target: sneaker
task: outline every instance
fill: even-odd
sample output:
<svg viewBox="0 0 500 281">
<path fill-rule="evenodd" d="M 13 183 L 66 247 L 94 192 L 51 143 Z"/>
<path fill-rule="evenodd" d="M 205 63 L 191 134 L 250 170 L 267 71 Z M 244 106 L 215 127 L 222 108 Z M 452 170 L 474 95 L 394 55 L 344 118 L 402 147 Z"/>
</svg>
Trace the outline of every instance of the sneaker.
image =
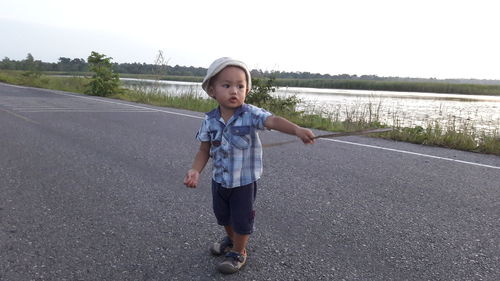
<svg viewBox="0 0 500 281">
<path fill-rule="evenodd" d="M 233 246 L 233 243 L 231 239 L 227 236 L 226 236 L 219 242 L 215 242 L 210 248 L 210 252 L 214 255 L 218 256 L 224 254 L 225 254 L 230 251 Z"/>
<path fill-rule="evenodd" d="M 237 252 L 231 251 L 225 255 L 225 260 L 219 264 L 218 264 L 217 268 L 221 273 L 228 274 L 236 273 L 238 271 L 244 266 L 246 262 L 247 256 Z"/>
</svg>

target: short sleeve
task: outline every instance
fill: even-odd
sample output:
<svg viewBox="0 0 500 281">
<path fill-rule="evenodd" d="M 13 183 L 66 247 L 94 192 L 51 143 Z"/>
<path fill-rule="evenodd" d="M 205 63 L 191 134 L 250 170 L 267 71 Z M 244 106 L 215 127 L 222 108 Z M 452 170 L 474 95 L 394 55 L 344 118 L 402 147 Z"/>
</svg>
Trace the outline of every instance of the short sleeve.
<svg viewBox="0 0 500 281">
<path fill-rule="evenodd" d="M 202 142 L 206 142 L 210 141 L 209 127 L 209 123 L 207 119 L 205 119 L 202 123 L 202 124 L 199 130 L 196 135 L 196 139 L 197 139 Z"/>
<path fill-rule="evenodd" d="M 252 117 L 252 123 L 253 127 L 258 128 L 256 129 L 264 130 L 265 128 L 264 124 L 266 119 L 271 116 L 273 115 L 273 114 L 266 110 L 255 106 L 251 106 L 250 109 Z"/>
</svg>

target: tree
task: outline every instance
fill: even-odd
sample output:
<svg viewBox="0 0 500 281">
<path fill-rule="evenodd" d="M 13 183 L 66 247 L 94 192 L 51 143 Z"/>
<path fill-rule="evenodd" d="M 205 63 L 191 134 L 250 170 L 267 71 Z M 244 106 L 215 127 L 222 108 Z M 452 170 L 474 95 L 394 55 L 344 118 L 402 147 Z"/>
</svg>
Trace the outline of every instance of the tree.
<svg viewBox="0 0 500 281">
<path fill-rule="evenodd" d="M 83 59 L 76 58 L 72 60 L 71 61 L 71 71 L 85 71 L 87 66 L 87 64 L 85 60 Z"/>
<path fill-rule="evenodd" d="M 90 55 L 87 60 L 89 65 L 89 70 L 95 73 L 92 76 L 91 82 L 87 86 L 86 93 L 91 95 L 104 96 L 108 96 L 112 94 L 117 93 L 119 88 L 119 78 L 118 74 L 114 72 L 112 68 L 111 57 L 106 57 L 106 55 L 102 54 L 92 51 Z"/>
<path fill-rule="evenodd" d="M 34 58 L 32 54 L 30 53 L 28 53 L 26 59 L 24 60 L 28 63 L 32 63 L 34 62 Z"/>
<path fill-rule="evenodd" d="M 26 58 L 23 62 L 22 60 L 23 68 L 23 69 L 28 70 L 22 74 L 23 76 L 32 78 L 36 78 L 40 77 L 41 73 L 40 71 L 41 69 L 41 61 L 39 60 L 35 61 L 34 58 L 31 53 L 28 53 Z"/>
<path fill-rule="evenodd" d="M 35 70 L 35 62 L 34 58 L 31 53 L 28 53 L 26 58 L 23 62 L 24 66 L 24 70 L 25 69 L 29 71 L 34 72 Z"/>
<path fill-rule="evenodd" d="M 57 64 L 58 66 L 58 70 L 63 71 L 69 71 L 70 67 L 69 68 L 71 60 L 70 58 L 63 57 L 59 57 L 59 60 Z"/>
<path fill-rule="evenodd" d="M 4 58 L 0 63 L 0 69 L 15 69 L 15 61 L 11 61 L 8 57 L 4 57 Z"/>
</svg>

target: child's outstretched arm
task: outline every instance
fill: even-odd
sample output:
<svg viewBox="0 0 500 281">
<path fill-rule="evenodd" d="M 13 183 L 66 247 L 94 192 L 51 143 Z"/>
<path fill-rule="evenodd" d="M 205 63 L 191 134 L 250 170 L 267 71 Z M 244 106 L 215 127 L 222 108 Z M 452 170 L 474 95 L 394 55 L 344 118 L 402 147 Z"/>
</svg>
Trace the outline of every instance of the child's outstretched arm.
<svg viewBox="0 0 500 281">
<path fill-rule="evenodd" d="M 210 142 L 201 142 L 199 150 L 196 155 L 191 169 L 187 172 L 184 179 L 184 183 L 187 187 L 194 188 L 197 186 L 200 174 L 203 169 L 208 161 L 209 157 L 210 146 L 211 146 Z"/>
<path fill-rule="evenodd" d="M 270 116 L 264 121 L 264 126 L 269 129 L 273 129 L 278 131 L 296 136 L 302 140 L 304 144 L 314 144 L 314 133 L 310 130 L 306 128 L 301 127 L 291 122 L 284 118 L 276 116 Z"/>
</svg>

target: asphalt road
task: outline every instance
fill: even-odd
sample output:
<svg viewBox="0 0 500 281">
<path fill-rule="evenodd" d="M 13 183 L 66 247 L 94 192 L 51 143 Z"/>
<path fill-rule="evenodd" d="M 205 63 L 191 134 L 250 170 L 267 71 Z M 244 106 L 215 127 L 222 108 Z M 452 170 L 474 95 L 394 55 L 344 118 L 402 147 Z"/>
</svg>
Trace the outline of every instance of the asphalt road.
<svg viewBox="0 0 500 281">
<path fill-rule="evenodd" d="M 319 140 L 311 147 L 299 143 L 266 149 L 264 153 L 264 177 L 258 182 L 256 230 L 250 241 L 248 265 L 240 272 L 231 276 L 223 276 L 214 269 L 221 258 L 209 256 L 208 245 L 223 235 L 222 229 L 216 225 L 211 209 L 209 165 L 203 174 L 200 186 L 194 190 L 183 187 L 182 180 L 185 172 L 190 166 L 199 143 L 194 138 L 203 114 L 175 109 L 161 108 L 69 93 L 0 84 L 0 281 L 56 280 L 500 280 L 499 257 L 500 157 L 363 137 L 345 137 L 334 140 Z M 263 143 L 288 140 L 293 137 L 274 132 L 262 132 Z"/>
</svg>

